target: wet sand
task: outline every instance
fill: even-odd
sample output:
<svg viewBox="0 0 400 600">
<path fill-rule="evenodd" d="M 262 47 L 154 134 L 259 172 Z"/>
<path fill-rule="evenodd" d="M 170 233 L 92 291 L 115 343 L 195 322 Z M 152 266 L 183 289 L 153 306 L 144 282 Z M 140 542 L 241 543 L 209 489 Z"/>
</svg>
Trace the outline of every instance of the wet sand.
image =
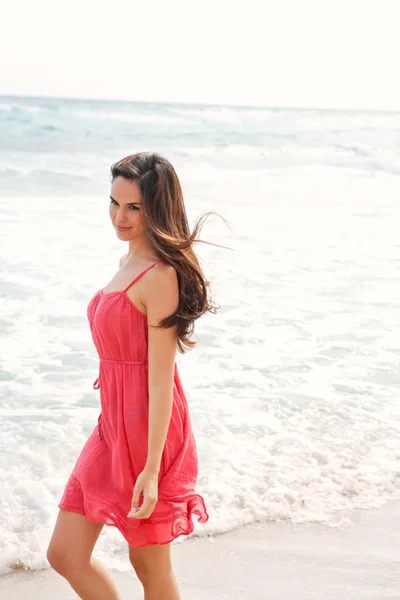
<svg viewBox="0 0 400 600">
<path fill-rule="evenodd" d="M 289 523 L 255 523 L 224 534 L 203 538 L 194 537 L 182 543 L 173 545 L 173 561 L 183 600 L 400 600 L 400 502 L 396 501 L 378 509 L 354 512 L 351 525 L 335 529 L 319 525 L 296 525 Z M 72 600 L 78 598 L 66 581 L 51 569 L 40 571 L 20 571 L 0 577 L 0 600 Z M 143 599 L 142 587 L 133 572 L 112 571 L 123 600 Z"/>
</svg>

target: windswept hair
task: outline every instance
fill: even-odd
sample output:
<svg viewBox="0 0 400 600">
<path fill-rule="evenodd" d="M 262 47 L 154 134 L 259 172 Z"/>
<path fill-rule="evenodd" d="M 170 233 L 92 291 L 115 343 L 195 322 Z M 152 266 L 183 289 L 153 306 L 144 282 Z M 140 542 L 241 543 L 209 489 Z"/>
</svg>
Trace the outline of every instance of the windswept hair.
<svg viewBox="0 0 400 600">
<path fill-rule="evenodd" d="M 182 189 L 177 175 L 172 165 L 165 157 L 153 152 L 141 152 L 123 158 L 111 166 L 111 175 L 112 181 L 119 176 L 138 183 L 142 192 L 148 238 L 157 257 L 173 266 L 177 273 L 179 289 L 179 304 L 176 312 L 160 321 L 159 327 L 168 328 L 177 325 L 177 347 L 182 354 L 197 344 L 188 338 L 193 334 L 195 321 L 206 312 L 216 313 L 219 306 L 214 303 L 211 297 L 210 282 L 206 279 L 193 248 L 195 242 L 210 243 L 197 239 L 207 217 L 213 214 L 222 216 L 212 211 L 205 214 L 198 219 L 192 232 L 190 230 L 184 204 Z"/>
</svg>

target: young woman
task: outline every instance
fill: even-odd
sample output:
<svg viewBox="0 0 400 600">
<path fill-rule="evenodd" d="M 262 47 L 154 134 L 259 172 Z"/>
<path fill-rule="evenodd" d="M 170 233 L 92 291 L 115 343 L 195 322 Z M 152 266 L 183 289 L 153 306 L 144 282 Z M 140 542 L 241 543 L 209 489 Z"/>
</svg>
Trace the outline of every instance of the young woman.
<svg viewBox="0 0 400 600">
<path fill-rule="evenodd" d="M 198 457 L 187 403 L 175 361 L 176 349 L 183 353 L 196 344 L 189 338 L 193 331 L 195 320 L 208 311 L 215 312 L 216 308 L 209 295 L 209 283 L 205 278 L 193 249 L 193 245 L 208 213 L 199 219 L 192 233 L 189 229 L 180 183 L 173 167 L 166 159 L 155 153 L 139 153 L 120 160 L 111 169 L 110 219 L 119 239 L 129 243 L 128 253 L 120 260 L 120 268 L 106 287 L 96 292 L 86 309 L 94 343 L 100 358 L 99 375 L 93 387 L 100 390 L 101 413 L 96 426 L 83 448 L 74 467 L 59 505 L 60 509 L 47 554 L 51 566 L 65 578 L 83 600 L 116 600 L 120 597 L 108 572 L 91 554 L 104 525 L 117 527 L 128 543 L 130 560 L 143 586 L 146 600 L 179 600 L 180 596 L 171 564 L 170 542 L 179 536 L 189 534 L 194 530 L 193 513 L 202 524 L 209 519 L 203 498 L 195 492 L 198 470 Z"/>
</svg>

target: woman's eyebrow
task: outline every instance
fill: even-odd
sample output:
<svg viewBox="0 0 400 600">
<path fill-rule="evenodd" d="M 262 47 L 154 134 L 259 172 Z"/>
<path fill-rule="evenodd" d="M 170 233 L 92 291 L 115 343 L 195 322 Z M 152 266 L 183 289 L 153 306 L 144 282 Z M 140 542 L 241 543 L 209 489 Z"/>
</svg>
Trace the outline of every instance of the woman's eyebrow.
<svg viewBox="0 0 400 600">
<path fill-rule="evenodd" d="M 144 203 L 140 202 L 133 202 L 131 203 L 127 203 L 128 206 L 133 205 L 141 205 Z M 113 198 L 110 194 L 110 199 L 113 200 L 113 201 L 119 203 Z"/>
</svg>

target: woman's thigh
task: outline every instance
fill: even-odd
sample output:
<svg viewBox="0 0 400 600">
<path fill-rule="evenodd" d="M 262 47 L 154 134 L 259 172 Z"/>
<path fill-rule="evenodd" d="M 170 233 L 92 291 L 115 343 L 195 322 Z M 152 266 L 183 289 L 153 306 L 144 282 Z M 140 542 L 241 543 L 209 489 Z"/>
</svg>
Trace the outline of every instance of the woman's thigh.
<svg viewBox="0 0 400 600">
<path fill-rule="evenodd" d="M 166 572 L 170 571 L 172 567 L 171 554 L 171 545 L 167 544 L 159 545 L 155 544 L 139 548 L 134 548 L 129 545 L 129 558 L 136 571 L 153 572 L 151 571 L 162 572 Z"/>
<path fill-rule="evenodd" d="M 54 529 L 47 552 L 47 557 L 52 567 L 59 571 L 65 571 L 84 566 L 89 563 L 96 542 L 104 526 L 102 523 L 93 523 L 88 521 L 84 515 L 60 508 Z"/>
</svg>

